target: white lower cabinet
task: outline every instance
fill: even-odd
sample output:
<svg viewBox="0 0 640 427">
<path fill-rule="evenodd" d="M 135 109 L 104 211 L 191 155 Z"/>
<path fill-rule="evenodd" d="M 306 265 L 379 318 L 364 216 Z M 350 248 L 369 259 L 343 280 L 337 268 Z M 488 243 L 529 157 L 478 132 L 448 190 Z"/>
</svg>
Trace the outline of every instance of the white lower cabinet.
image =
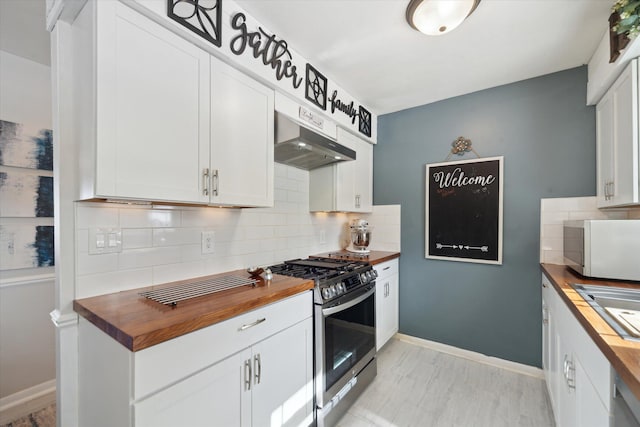
<svg viewBox="0 0 640 427">
<path fill-rule="evenodd" d="M 543 275 L 542 282 L 543 307 L 547 309 L 543 313 L 543 368 L 554 413 L 556 425 L 563 427 L 606 427 L 612 425 L 613 369 L 606 358 L 591 339 L 554 288 L 547 277 Z"/>
<path fill-rule="evenodd" d="M 311 424 L 313 419 L 313 328 L 311 291 L 301 294 L 143 350 L 133 353 L 85 320 L 81 319 L 79 336 L 80 396 L 80 425 L 96 427 L 117 425 L 122 427 L 205 426 L 295 426 Z"/>
<path fill-rule="evenodd" d="M 244 372 L 243 363 L 251 357 L 251 351 L 247 349 L 211 366 L 205 370 L 142 401 L 134 404 L 135 425 L 161 427 L 218 425 L 223 426 L 251 426 L 251 394 L 244 392 L 243 379 Z"/>
<path fill-rule="evenodd" d="M 378 351 L 398 330 L 399 324 L 399 279 L 398 258 L 373 266 L 378 275 L 376 282 L 376 347 Z"/>
</svg>

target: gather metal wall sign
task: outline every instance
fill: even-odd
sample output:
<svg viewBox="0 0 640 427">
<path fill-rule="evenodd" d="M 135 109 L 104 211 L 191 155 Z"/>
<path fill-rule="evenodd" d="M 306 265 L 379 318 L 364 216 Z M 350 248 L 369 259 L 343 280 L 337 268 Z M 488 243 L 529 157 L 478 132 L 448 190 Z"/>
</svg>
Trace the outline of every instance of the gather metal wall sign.
<svg viewBox="0 0 640 427">
<path fill-rule="evenodd" d="M 289 50 L 288 43 L 283 39 L 278 40 L 275 34 L 270 35 L 260 27 L 255 31 L 248 31 L 246 23 L 246 16 L 242 13 L 238 13 L 231 19 L 231 26 L 234 30 L 238 30 L 238 34 L 231 39 L 230 46 L 231 51 L 236 55 L 242 55 L 248 47 L 254 58 L 260 59 L 265 66 L 270 66 L 275 72 L 275 76 L 278 81 L 288 77 L 296 90 L 302 83 L 302 78 L 298 76 L 297 66 L 293 64 L 291 52 Z"/>
<path fill-rule="evenodd" d="M 296 64 L 287 41 L 269 33 L 259 26 L 250 29 L 247 24 L 247 16 L 240 11 L 230 16 L 230 27 L 234 32 L 229 39 L 229 50 L 236 56 L 249 55 L 273 70 L 273 75 L 277 81 L 289 81 L 293 89 L 298 90 L 304 81 L 304 98 L 315 106 L 333 115 L 344 114 L 352 125 L 357 125 L 359 132 L 368 137 L 372 135 L 372 115 L 365 107 L 356 104 L 354 100 L 344 98 L 336 88 L 328 97 L 328 79 L 313 66 L 305 61 L 301 64 Z M 217 47 L 222 47 L 222 0 L 167 0 L 167 13 L 170 18 L 207 40 Z M 304 70 L 303 77 L 300 70 Z"/>
</svg>

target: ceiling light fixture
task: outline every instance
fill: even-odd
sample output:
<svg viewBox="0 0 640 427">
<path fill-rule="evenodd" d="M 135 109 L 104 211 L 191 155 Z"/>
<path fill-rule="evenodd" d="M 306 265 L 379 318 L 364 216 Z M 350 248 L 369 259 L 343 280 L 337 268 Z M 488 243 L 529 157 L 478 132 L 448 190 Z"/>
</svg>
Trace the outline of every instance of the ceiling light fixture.
<svg viewBox="0 0 640 427">
<path fill-rule="evenodd" d="M 450 32 L 462 23 L 477 7 L 481 0 L 411 0 L 407 8 L 406 14 L 406 18 L 411 27 L 427 35 L 441 35 Z"/>
</svg>

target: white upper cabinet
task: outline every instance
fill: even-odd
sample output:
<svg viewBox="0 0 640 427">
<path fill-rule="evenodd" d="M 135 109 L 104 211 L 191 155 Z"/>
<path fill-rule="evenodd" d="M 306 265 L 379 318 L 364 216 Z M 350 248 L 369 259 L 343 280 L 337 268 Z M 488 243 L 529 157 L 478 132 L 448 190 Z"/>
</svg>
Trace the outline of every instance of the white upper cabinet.
<svg viewBox="0 0 640 427">
<path fill-rule="evenodd" d="M 214 59 L 206 52 L 121 3 L 114 1 L 88 2 L 73 25 L 74 75 L 79 88 L 75 101 L 82 180 L 79 198 L 123 199 L 240 206 L 272 206 L 273 197 L 273 91 L 252 80 L 245 75 Z"/>
<path fill-rule="evenodd" d="M 211 65 L 211 157 L 210 161 L 211 177 L 211 203 L 216 204 L 248 206 L 273 206 L 274 170 L 274 91 L 266 87 L 226 64 L 212 57 Z"/>
<path fill-rule="evenodd" d="M 369 143 L 338 127 L 338 143 L 356 151 L 356 160 L 337 163 L 310 171 L 310 211 L 372 212 L 373 162 L 373 146 Z"/>
<path fill-rule="evenodd" d="M 603 97 L 596 107 L 597 147 L 597 207 L 627 206 L 640 204 L 640 161 L 638 131 L 638 60 L 633 60 Z"/>
</svg>

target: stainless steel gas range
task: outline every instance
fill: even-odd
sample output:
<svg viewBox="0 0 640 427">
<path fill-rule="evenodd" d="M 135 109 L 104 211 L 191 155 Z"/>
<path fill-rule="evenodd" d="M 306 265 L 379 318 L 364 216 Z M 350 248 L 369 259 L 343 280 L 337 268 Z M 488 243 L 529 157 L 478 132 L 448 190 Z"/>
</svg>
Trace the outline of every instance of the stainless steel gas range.
<svg viewBox="0 0 640 427">
<path fill-rule="evenodd" d="M 273 273 L 303 278 L 315 279 L 314 300 L 315 345 L 314 352 L 316 414 L 317 426 L 331 426 L 335 424 L 376 375 L 375 286 L 376 273 L 370 264 L 364 261 L 351 261 L 343 259 L 310 258 L 293 260 L 270 267 Z"/>
</svg>

